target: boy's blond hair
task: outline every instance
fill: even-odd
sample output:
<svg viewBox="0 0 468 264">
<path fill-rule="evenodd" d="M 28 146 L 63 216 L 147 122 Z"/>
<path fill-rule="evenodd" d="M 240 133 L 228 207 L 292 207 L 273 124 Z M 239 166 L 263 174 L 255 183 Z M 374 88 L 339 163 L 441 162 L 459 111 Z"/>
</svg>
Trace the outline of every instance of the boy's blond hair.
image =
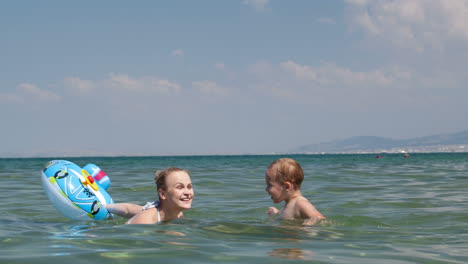
<svg viewBox="0 0 468 264">
<path fill-rule="evenodd" d="M 301 167 L 298 162 L 293 159 L 289 158 L 280 158 L 269 165 L 268 169 L 274 176 L 275 180 L 282 185 L 286 182 L 292 183 L 295 189 L 299 190 L 304 177 L 303 169 Z"/>
</svg>

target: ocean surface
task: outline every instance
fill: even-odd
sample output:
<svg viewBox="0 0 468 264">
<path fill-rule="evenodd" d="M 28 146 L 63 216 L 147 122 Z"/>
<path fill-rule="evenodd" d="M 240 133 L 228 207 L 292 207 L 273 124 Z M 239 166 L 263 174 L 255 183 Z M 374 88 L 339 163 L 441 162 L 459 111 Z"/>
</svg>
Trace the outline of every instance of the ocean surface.
<svg viewBox="0 0 468 264">
<path fill-rule="evenodd" d="M 402 154 L 383 154 L 379 160 L 374 155 L 289 155 L 301 164 L 305 172 L 302 192 L 328 219 L 313 226 L 303 226 L 298 222 L 281 221 L 264 213 L 273 204 L 265 190 L 264 171 L 272 161 L 284 156 L 265 155 L 253 156 L 207 156 L 139 157 L 41 158 L 0 159 L 0 263 L 243 263 L 468 263 L 468 153 L 414 154 L 405 159 Z M 112 183 L 109 192 L 115 201 L 143 204 L 156 198 L 153 176 L 156 170 L 174 166 L 190 170 L 195 193 L 192 209 L 185 212 L 185 218 L 160 225 L 125 225 L 126 219 L 119 217 L 102 221 L 76 221 L 65 218 L 50 203 L 41 184 L 41 172 L 45 164 L 52 159 L 66 159 L 82 167 L 90 162 L 96 164 L 110 176 Z"/>
</svg>

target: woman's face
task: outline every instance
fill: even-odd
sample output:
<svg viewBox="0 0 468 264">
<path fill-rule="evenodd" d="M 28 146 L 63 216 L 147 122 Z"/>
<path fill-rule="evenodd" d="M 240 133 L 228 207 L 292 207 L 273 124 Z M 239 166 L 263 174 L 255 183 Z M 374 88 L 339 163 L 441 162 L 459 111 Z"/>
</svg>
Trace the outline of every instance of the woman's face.
<svg viewBox="0 0 468 264">
<path fill-rule="evenodd" d="M 165 201 L 168 205 L 179 208 L 184 209 L 190 209 L 194 194 L 190 177 L 185 171 L 175 171 L 166 176 L 166 182 L 167 190 L 162 192 L 163 196 L 161 196 Z"/>
</svg>

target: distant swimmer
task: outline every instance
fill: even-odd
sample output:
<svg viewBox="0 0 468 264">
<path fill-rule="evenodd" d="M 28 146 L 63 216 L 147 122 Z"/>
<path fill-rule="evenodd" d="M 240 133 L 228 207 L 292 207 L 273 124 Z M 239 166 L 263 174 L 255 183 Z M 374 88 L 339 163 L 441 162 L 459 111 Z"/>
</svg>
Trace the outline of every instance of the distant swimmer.
<svg viewBox="0 0 468 264">
<path fill-rule="evenodd" d="M 379 159 L 383 157 L 381 155 L 377 155 L 376 158 Z"/>
<path fill-rule="evenodd" d="M 411 156 L 407 153 L 405 153 L 404 156 L 404 158 L 409 158 Z"/>
</svg>

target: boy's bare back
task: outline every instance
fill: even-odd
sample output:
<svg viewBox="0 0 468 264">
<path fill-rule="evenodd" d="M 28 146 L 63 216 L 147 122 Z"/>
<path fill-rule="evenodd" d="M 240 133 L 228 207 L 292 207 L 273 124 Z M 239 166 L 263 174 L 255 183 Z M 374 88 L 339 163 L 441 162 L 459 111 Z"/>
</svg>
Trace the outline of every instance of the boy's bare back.
<svg viewBox="0 0 468 264">
<path fill-rule="evenodd" d="M 282 211 L 281 215 L 283 219 L 325 219 L 325 218 L 307 199 L 301 195 L 296 198 L 291 199 L 285 206 Z"/>
</svg>

